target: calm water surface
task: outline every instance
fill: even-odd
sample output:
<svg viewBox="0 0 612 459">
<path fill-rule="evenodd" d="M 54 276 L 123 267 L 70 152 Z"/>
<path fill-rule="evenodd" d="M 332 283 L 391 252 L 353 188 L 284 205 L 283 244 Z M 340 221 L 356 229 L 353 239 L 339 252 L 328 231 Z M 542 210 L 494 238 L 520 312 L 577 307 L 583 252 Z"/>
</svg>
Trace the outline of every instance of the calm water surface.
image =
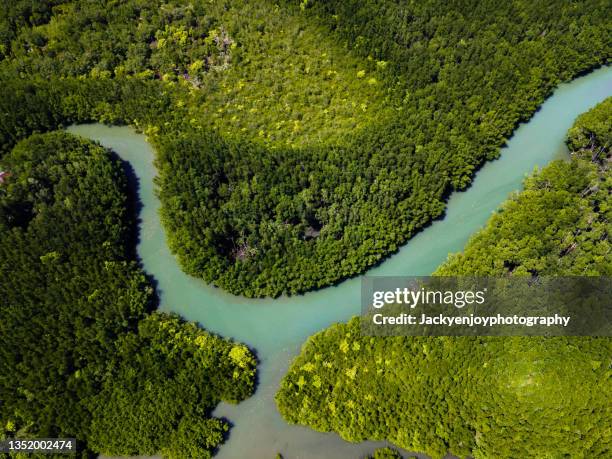
<svg viewBox="0 0 612 459">
<path fill-rule="evenodd" d="M 68 131 L 97 141 L 113 150 L 132 165 L 139 181 L 139 192 L 143 207 L 140 214 L 140 240 L 138 252 L 144 267 L 158 282 L 162 310 L 175 312 L 215 333 L 243 342 L 256 349 L 260 360 L 258 390 L 254 396 L 238 405 L 221 404 L 213 415 L 228 418 L 233 425 L 229 439 L 221 448 L 217 457 L 221 459 L 273 459 L 279 451 L 288 459 L 354 459 L 368 454 L 382 443 L 367 442 L 359 444 L 346 443 L 335 434 L 317 433 L 307 428 L 287 425 L 277 412 L 274 396 L 282 376 L 303 342 L 311 335 L 335 322 L 345 321 L 360 311 L 360 278 L 353 278 L 333 287 L 291 298 L 252 300 L 230 295 L 184 274 L 169 251 L 158 216 L 160 204 L 154 193 L 153 179 L 156 173 L 153 163 L 154 152 L 143 136 L 126 127 L 111 127 L 94 124 L 69 127 Z M 519 127 L 498 160 L 486 164 L 478 173 L 472 185 L 467 191 L 453 194 L 449 200 L 446 216 L 410 240 L 402 249 L 379 266 L 369 271 L 368 275 L 428 275 L 453 252 L 461 251 L 471 235 L 483 226 L 493 211 L 514 191 L 520 189 L 523 178 L 537 166 L 544 166 L 553 159 L 567 155 L 563 138 L 576 117 L 612 94 L 612 67 L 607 67 L 560 86 L 528 123 Z"/>
</svg>

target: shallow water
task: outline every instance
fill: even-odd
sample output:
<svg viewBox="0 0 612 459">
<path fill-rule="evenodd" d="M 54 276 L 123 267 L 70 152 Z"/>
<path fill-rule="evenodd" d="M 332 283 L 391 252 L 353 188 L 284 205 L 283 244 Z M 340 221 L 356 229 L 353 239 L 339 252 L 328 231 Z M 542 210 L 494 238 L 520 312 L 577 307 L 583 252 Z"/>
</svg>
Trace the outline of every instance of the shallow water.
<svg viewBox="0 0 612 459">
<path fill-rule="evenodd" d="M 165 235 L 158 218 L 159 202 L 154 193 L 153 178 L 156 172 L 153 163 L 153 151 L 142 136 L 127 127 L 113 127 L 94 124 L 69 127 L 69 131 L 100 142 L 131 164 L 139 180 L 139 192 L 143 207 L 140 214 L 140 241 L 137 249 L 145 270 L 155 278 L 158 284 L 162 310 L 175 312 L 190 320 L 199 322 L 208 330 L 246 343 L 257 350 L 260 361 L 258 390 L 254 396 L 238 405 L 221 404 L 213 414 L 228 418 L 233 425 L 228 441 L 222 446 L 217 457 L 221 459 L 273 459 L 278 452 L 291 459 L 352 459 L 366 455 L 382 443 L 367 442 L 359 444 L 347 443 L 334 434 L 321 434 L 304 427 L 287 425 L 277 412 L 274 396 L 281 377 L 307 337 L 335 322 L 345 321 L 360 311 L 360 278 L 355 278 L 322 290 L 291 298 L 252 300 L 230 295 L 184 274 L 180 269 L 165 243 Z M 369 275 L 428 275 L 452 252 L 459 252 L 472 234 L 482 227 L 493 211 L 514 191 L 520 189 L 523 178 L 537 166 L 543 166 L 553 159 L 566 156 L 564 137 L 576 117 L 612 94 L 612 67 L 607 67 L 560 86 L 528 123 L 519 127 L 502 152 L 500 159 L 486 164 L 478 173 L 472 185 L 467 191 L 453 194 L 450 198 L 444 219 L 437 221 L 409 241 L 402 249 L 379 266 L 368 271 Z"/>
</svg>

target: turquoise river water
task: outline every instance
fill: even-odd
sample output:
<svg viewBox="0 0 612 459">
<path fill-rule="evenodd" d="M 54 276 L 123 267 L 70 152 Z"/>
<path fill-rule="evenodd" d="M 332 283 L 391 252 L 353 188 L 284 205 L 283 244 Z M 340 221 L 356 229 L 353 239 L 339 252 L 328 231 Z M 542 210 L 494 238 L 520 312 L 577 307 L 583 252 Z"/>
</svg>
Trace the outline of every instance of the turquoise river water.
<svg viewBox="0 0 612 459">
<path fill-rule="evenodd" d="M 276 408 L 274 397 L 279 381 L 302 344 L 308 337 L 335 322 L 344 321 L 360 312 L 360 278 L 353 278 L 334 286 L 300 296 L 255 300 L 233 296 L 184 274 L 169 251 L 158 215 L 160 203 L 155 195 L 153 181 L 156 171 L 153 164 L 154 152 L 144 137 L 128 127 L 112 127 L 93 124 L 69 127 L 70 132 L 95 140 L 112 149 L 123 159 L 131 164 L 139 180 L 139 196 L 143 205 L 140 215 L 140 241 L 137 249 L 144 269 L 157 280 L 162 310 L 175 312 L 213 332 L 246 343 L 257 351 L 260 360 L 258 389 L 254 396 L 238 405 L 220 404 L 213 415 L 227 418 L 233 424 L 228 441 L 221 447 L 217 457 L 221 459 L 272 459 L 279 451 L 288 459 L 337 459 L 362 457 L 382 444 L 374 442 L 356 444 L 345 442 L 335 434 L 315 432 L 305 427 L 291 426 L 283 421 Z M 542 166 L 554 159 L 567 155 L 564 139 L 575 118 L 612 94 L 612 67 L 606 67 L 560 86 L 528 123 L 520 126 L 501 153 L 500 159 L 488 163 L 478 172 L 472 185 L 467 191 L 454 193 L 449 200 L 446 215 L 410 240 L 404 247 L 377 267 L 368 271 L 368 275 L 427 275 L 446 259 L 449 253 L 461 251 L 471 235 L 482 227 L 491 214 L 514 191 L 520 189 L 523 178 L 537 166 Z"/>
</svg>

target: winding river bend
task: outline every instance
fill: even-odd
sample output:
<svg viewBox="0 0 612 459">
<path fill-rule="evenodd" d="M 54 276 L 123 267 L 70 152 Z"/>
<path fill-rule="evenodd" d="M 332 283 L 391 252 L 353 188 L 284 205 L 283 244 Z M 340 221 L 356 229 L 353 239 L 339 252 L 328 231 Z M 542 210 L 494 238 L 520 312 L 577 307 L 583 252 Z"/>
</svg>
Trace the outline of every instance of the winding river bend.
<svg viewBox="0 0 612 459">
<path fill-rule="evenodd" d="M 287 425 L 277 412 L 274 397 L 279 381 L 302 343 L 311 335 L 335 322 L 344 321 L 360 312 L 360 278 L 353 278 L 335 286 L 301 296 L 254 300 L 233 296 L 184 274 L 169 251 L 158 215 L 160 204 L 154 192 L 153 179 L 156 173 L 153 163 L 154 152 L 143 136 L 126 127 L 112 127 L 93 124 L 69 127 L 70 132 L 92 139 L 113 150 L 124 160 L 131 164 L 139 181 L 139 195 L 143 206 L 140 213 L 140 241 L 137 249 L 144 269 L 157 280 L 162 310 L 175 312 L 189 320 L 198 322 L 208 330 L 243 342 L 256 349 L 259 357 L 259 386 L 254 396 L 238 405 L 221 404 L 213 415 L 228 418 L 233 425 L 228 441 L 221 447 L 217 456 L 221 459 L 232 458 L 271 459 L 279 452 L 292 459 L 305 458 L 328 459 L 359 458 L 381 444 L 370 442 L 351 444 L 343 441 L 336 434 L 322 434 L 303 427 Z M 520 189 L 523 178 L 536 167 L 567 155 L 564 139 L 575 118 L 612 94 L 612 67 L 605 67 L 560 86 L 528 123 L 519 127 L 502 152 L 500 159 L 486 164 L 478 173 L 471 187 L 465 192 L 454 193 L 450 198 L 444 219 L 437 221 L 409 241 L 402 249 L 379 266 L 369 271 L 369 275 L 428 275 L 451 253 L 462 250 L 470 235 L 482 227 L 490 215 L 514 191 Z"/>
</svg>

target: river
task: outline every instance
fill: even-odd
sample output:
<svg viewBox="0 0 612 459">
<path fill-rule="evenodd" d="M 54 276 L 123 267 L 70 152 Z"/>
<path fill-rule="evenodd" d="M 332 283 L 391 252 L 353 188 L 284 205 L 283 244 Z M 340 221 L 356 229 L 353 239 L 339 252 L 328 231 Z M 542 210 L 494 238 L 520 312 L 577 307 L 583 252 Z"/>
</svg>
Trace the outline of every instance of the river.
<svg viewBox="0 0 612 459">
<path fill-rule="evenodd" d="M 254 396 L 238 405 L 220 404 L 213 415 L 227 418 L 233 424 L 228 441 L 219 450 L 218 459 L 273 459 L 279 451 L 287 459 L 354 459 L 368 454 L 382 443 L 367 442 L 358 444 L 346 443 L 334 433 L 322 434 L 300 426 L 290 426 L 283 421 L 276 408 L 274 396 L 282 376 L 303 342 L 311 335 L 335 322 L 345 321 L 360 311 L 360 278 L 353 278 L 334 286 L 300 296 L 271 299 L 248 299 L 231 295 L 184 274 L 169 251 L 158 215 L 160 203 L 154 192 L 153 179 L 156 173 L 153 163 L 154 152 L 144 137 L 128 127 L 111 127 L 98 124 L 70 126 L 69 131 L 94 140 L 113 150 L 133 167 L 139 183 L 139 196 L 142 203 L 139 226 L 140 238 L 137 250 L 144 269 L 158 281 L 161 310 L 175 312 L 213 332 L 246 343 L 257 351 L 259 359 L 259 386 Z M 471 235 L 482 227 L 490 216 L 512 192 L 520 189 L 523 178 L 537 166 L 544 166 L 553 159 L 567 156 L 564 138 L 576 117 L 612 94 L 612 67 L 605 67 L 560 86 L 528 123 L 521 125 L 502 150 L 500 158 L 486 164 L 479 170 L 471 187 L 465 191 L 451 194 L 445 217 L 433 223 L 380 265 L 368 271 L 369 275 L 428 275 L 453 252 L 461 251 Z"/>
</svg>

